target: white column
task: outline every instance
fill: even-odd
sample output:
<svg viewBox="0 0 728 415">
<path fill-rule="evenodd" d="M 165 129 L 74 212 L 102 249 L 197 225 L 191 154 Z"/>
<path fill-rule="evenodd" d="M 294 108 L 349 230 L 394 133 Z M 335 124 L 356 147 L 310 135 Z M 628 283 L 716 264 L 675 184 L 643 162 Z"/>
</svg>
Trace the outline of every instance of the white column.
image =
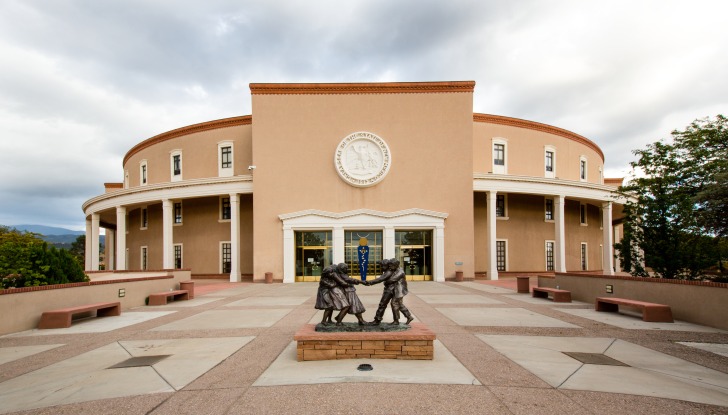
<svg viewBox="0 0 728 415">
<path fill-rule="evenodd" d="M 173 204 L 171 200 L 167 199 L 162 201 L 163 213 L 163 269 L 174 269 L 173 254 Z"/>
<path fill-rule="evenodd" d="M 393 226 L 385 226 L 383 233 L 383 259 L 390 259 L 395 257 L 395 230 Z"/>
<path fill-rule="evenodd" d="M 85 246 L 85 264 L 84 266 L 86 271 L 92 271 L 91 260 L 91 251 L 92 229 L 91 220 L 87 218 L 86 223 Z"/>
<path fill-rule="evenodd" d="M 496 206 L 497 192 L 493 191 L 486 192 L 487 198 L 486 215 L 487 213 L 487 256 L 488 260 L 487 271 L 487 276 L 489 280 L 498 280 L 497 262 L 496 255 Z"/>
<path fill-rule="evenodd" d="M 283 233 L 283 250 L 284 270 L 283 283 L 295 283 L 295 249 L 294 230 L 289 227 L 284 226 Z"/>
<path fill-rule="evenodd" d="M 605 275 L 614 275 L 613 266 L 612 268 L 613 252 L 612 227 L 612 202 L 603 202 L 602 207 L 603 215 L 602 219 L 603 223 L 603 267 L 602 273 Z"/>
<path fill-rule="evenodd" d="M 565 229 L 564 216 L 565 196 L 559 195 L 554 197 L 555 234 L 555 251 L 554 255 L 555 269 L 556 272 L 566 272 L 565 245 Z"/>
<path fill-rule="evenodd" d="M 98 271 L 99 269 L 99 226 L 100 218 L 99 214 L 95 213 L 91 215 L 91 236 L 92 234 L 91 243 L 91 270 Z"/>
<path fill-rule="evenodd" d="M 106 239 L 105 239 L 107 247 L 106 252 L 107 252 L 106 263 L 106 270 L 116 270 L 115 261 L 115 244 L 116 240 L 115 237 L 116 231 L 107 228 L 105 233 Z"/>
<path fill-rule="evenodd" d="M 614 226 L 613 228 L 614 242 L 616 243 L 621 241 L 621 239 L 619 231 L 619 226 Z M 615 272 L 621 272 L 621 266 L 620 257 L 617 255 L 614 259 L 614 266 Z"/>
<path fill-rule="evenodd" d="M 127 264 L 126 255 L 126 207 L 120 206 L 116 208 L 116 221 L 117 225 L 116 236 L 116 270 L 126 270 L 126 262 Z"/>
<path fill-rule="evenodd" d="M 339 226 L 335 226 L 332 232 L 333 241 L 332 252 L 333 257 L 332 260 L 332 264 L 344 263 L 345 259 L 345 233 L 343 227 Z"/>
<path fill-rule="evenodd" d="M 439 282 L 445 282 L 445 272 L 444 249 L 444 226 L 436 226 L 434 233 L 434 248 L 433 246 L 434 253 L 433 257 L 434 265 L 434 273 L 433 277 L 434 281 Z"/>
<path fill-rule="evenodd" d="M 230 195 L 230 207 L 231 219 L 230 223 L 231 229 L 230 228 L 231 239 L 231 263 L 230 282 L 241 282 L 240 267 L 240 216 L 239 195 L 234 193 Z"/>
</svg>

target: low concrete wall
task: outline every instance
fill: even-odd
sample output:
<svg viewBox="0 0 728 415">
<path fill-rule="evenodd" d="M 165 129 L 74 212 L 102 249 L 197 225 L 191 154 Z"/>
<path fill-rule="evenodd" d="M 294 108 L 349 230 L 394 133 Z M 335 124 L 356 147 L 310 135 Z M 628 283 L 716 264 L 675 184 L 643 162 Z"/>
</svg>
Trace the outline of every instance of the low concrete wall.
<svg viewBox="0 0 728 415">
<path fill-rule="evenodd" d="M 572 299 L 593 304 L 596 297 L 617 297 L 670 305 L 675 319 L 717 328 L 728 330 L 728 320 L 725 315 L 726 306 L 728 302 L 728 284 L 707 282 L 619 276 L 594 275 L 570 273 L 556 273 L 555 277 L 539 276 L 539 286 L 558 287 L 572 292 Z M 606 292 L 606 285 L 611 285 L 614 290 L 611 294 Z"/>
<path fill-rule="evenodd" d="M 175 289 L 179 288 L 179 281 L 190 280 L 190 270 L 185 270 L 161 271 L 154 276 L 130 272 L 114 272 L 115 279 L 109 280 L 36 287 L 26 287 L 14 289 L 0 290 L 0 310 L 4 311 L 0 320 L 0 335 L 18 332 L 36 328 L 43 311 L 101 302 L 119 301 L 123 310 L 144 305 L 149 294 Z M 119 293 L 120 288 L 125 290 L 125 296 L 120 298 Z"/>
</svg>

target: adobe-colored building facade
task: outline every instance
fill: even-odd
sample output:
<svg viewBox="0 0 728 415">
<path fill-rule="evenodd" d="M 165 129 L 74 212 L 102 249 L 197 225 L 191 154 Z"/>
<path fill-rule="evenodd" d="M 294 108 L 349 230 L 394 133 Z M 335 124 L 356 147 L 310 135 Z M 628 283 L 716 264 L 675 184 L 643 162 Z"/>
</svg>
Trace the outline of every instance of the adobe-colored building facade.
<svg viewBox="0 0 728 415">
<path fill-rule="evenodd" d="M 368 275 L 379 274 L 377 259 L 397 257 L 410 279 L 444 281 L 461 271 L 467 279 L 479 275 L 496 280 L 499 274 L 559 271 L 596 271 L 610 275 L 620 265 L 613 260 L 613 242 L 619 239 L 621 206 L 615 203 L 614 190 L 621 180 L 603 179 L 604 154 L 595 143 L 575 133 L 535 122 L 472 112 L 475 82 L 426 82 L 418 83 L 304 84 L 251 84 L 252 115 L 206 122 L 163 133 L 139 143 L 126 154 L 123 164 L 123 183 L 106 183 L 106 193 L 88 200 L 82 207 L 87 218 L 87 270 L 98 269 L 98 254 L 89 248 L 97 244 L 100 227 L 107 229 L 107 268 L 119 270 L 191 268 L 193 276 L 224 276 L 232 281 L 264 279 L 266 272 L 285 282 L 317 280 L 322 268 L 332 263 L 348 262 L 352 277 L 359 274 L 356 253 L 362 243 L 369 247 Z"/>
</svg>

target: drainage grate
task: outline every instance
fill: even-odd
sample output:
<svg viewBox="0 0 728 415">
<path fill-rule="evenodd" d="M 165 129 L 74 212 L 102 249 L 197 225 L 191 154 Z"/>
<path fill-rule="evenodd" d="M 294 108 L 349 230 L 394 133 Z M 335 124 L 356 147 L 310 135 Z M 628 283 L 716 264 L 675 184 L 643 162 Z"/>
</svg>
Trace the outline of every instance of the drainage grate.
<svg viewBox="0 0 728 415">
<path fill-rule="evenodd" d="M 146 356 L 134 357 L 130 358 L 108 368 L 109 369 L 122 368 L 151 366 L 164 359 L 165 359 L 171 355 L 154 355 L 152 356 Z"/>
<path fill-rule="evenodd" d="M 360 364 L 357 368 L 358 371 L 369 371 L 373 370 L 373 366 L 370 364 Z"/>
<path fill-rule="evenodd" d="M 629 365 L 614 359 L 603 354 L 597 353 L 564 352 L 561 352 L 568 356 L 585 364 L 599 365 L 620 366 L 624 366 L 629 367 Z"/>
</svg>

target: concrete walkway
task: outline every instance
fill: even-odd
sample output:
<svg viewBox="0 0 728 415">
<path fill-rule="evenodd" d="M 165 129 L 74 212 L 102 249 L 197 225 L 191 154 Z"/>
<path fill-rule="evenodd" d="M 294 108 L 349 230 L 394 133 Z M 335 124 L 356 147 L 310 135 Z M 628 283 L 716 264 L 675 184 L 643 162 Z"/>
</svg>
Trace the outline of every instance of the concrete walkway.
<svg viewBox="0 0 728 415">
<path fill-rule="evenodd" d="M 0 413 L 66 414 L 259 414 L 264 413 L 299 414 L 377 413 L 580 414 L 629 413 L 652 414 L 728 414 L 728 332 L 688 323 L 647 323 L 631 314 L 596 313 L 590 303 L 557 303 L 516 293 L 513 278 L 496 282 L 412 283 L 405 303 L 417 319 L 437 333 L 434 361 L 357 360 L 297 362 L 293 334 L 301 325 L 319 321 L 322 314 L 313 308 L 317 283 L 278 284 L 235 284 L 212 280 L 196 281 L 196 299 L 123 311 L 122 316 L 81 320 L 68 329 L 33 330 L 0 337 Z M 372 320 L 382 287 L 357 287 L 367 311 L 364 319 Z M 361 362 L 373 365 L 372 371 L 357 371 Z"/>
</svg>

